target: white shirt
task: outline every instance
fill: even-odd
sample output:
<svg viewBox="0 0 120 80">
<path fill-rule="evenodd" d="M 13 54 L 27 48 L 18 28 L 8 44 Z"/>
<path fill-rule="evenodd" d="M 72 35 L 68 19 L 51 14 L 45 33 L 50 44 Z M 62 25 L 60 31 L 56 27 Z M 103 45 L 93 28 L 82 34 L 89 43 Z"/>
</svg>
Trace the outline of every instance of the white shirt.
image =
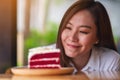
<svg viewBox="0 0 120 80">
<path fill-rule="evenodd" d="M 89 60 L 87 64 L 81 71 L 109 71 L 116 70 L 120 70 L 120 57 L 119 53 L 118 53 L 115 51 L 111 49 L 101 47 L 97 48 L 99 47 L 94 47 L 92 50 L 92 52 Z M 78 71 L 76 70 L 76 68 L 74 72 Z"/>
</svg>

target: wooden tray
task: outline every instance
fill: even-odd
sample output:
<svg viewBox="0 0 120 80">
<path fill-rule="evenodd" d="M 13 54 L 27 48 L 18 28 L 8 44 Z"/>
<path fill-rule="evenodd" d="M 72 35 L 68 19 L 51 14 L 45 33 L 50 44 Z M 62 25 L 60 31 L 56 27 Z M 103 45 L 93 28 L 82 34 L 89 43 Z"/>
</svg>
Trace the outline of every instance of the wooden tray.
<svg viewBox="0 0 120 80">
<path fill-rule="evenodd" d="M 12 73 L 15 75 L 29 75 L 27 76 L 36 75 L 56 75 L 67 74 L 71 74 L 72 73 L 74 69 L 71 67 L 62 68 L 58 69 L 30 69 L 27 67 L 14 67 L 12 68 L 11 69 Z"/>
</svg>

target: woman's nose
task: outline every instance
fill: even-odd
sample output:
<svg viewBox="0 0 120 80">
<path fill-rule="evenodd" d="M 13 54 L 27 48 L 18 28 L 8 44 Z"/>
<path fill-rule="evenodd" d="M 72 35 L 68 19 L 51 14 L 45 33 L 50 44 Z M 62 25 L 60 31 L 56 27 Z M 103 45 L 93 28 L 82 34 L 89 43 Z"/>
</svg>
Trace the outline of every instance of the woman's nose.
<svg viewBox="0 0 120 80">
<path fill-rule="evenodd" d="M 73 31 L 69 34 L 71 35 L 69 36 L 71 41 L 75 42 L 78 41 L 78 32 L 77 31 Z"/>
</svg>

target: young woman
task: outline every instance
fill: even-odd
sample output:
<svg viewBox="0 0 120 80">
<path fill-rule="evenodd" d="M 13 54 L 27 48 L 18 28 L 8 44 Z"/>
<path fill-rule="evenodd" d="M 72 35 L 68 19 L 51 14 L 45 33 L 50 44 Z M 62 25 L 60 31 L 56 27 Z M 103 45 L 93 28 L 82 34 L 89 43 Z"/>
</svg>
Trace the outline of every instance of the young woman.
<svg viewBox="0 0 120 80">
<path fill-rule="evenodd" d="M 91 71 L 97 70 L 96 71 L 120 70 L 120 56 L 117 52 L 114 41 L 109 18 L 105 8 L 104 7 L 100 2 L 96 1 L 88 1 L 86 0 L 84 1 L 79 0 L 76 2 L 66 11 L 65 15 L 64 15 L 59 28 L 57 42 L 57 48 L 60 48 L 61 50 L 61 65 L 64 67 L 70 67 L 70 66 L 74 67 L 76 71 L 82 71 L 86 70 Z"/>
</svg>

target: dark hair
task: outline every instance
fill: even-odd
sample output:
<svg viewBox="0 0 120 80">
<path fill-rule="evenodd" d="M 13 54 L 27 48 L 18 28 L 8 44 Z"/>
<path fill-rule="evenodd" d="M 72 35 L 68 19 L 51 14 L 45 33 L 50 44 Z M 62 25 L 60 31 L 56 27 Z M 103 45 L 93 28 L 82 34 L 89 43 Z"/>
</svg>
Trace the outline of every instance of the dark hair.
<svg viewBox="0 0 120 80">
<path fill-rule="evenodd" d="M 116 49 L 113 37 L 111 26 L 109 17 L 105 8 L 100 2 L 92 0 L 87 0 L 83 1 L 85 0 L 81 1 L 83 0 L 79 0 L 73 4 L 66 12 L 63 17 L 61 22 L 60 25 L 58 33 L 57 41 L 56 45 L 58 46 L 56 47 L 61 49 L 61 65 L 65 67 L 65 66 L 69 66 L 69 61 L 71 61 L 71 59 L 65 55 L 64 49 L 62 44 L 61 37 L 62 32 L 64 29 L 66 25 L 72 16 L 79 11 L 84 10 L 84 9 L 89 11 L 92 15 L 95 21 L 95 25 L 97 26 L 97 34 L 99 41 L 99 43 L 94 46 L 103 47 L 104 47 L 112 49 L 117 51 L 117 49 Z"/>
</svg>

